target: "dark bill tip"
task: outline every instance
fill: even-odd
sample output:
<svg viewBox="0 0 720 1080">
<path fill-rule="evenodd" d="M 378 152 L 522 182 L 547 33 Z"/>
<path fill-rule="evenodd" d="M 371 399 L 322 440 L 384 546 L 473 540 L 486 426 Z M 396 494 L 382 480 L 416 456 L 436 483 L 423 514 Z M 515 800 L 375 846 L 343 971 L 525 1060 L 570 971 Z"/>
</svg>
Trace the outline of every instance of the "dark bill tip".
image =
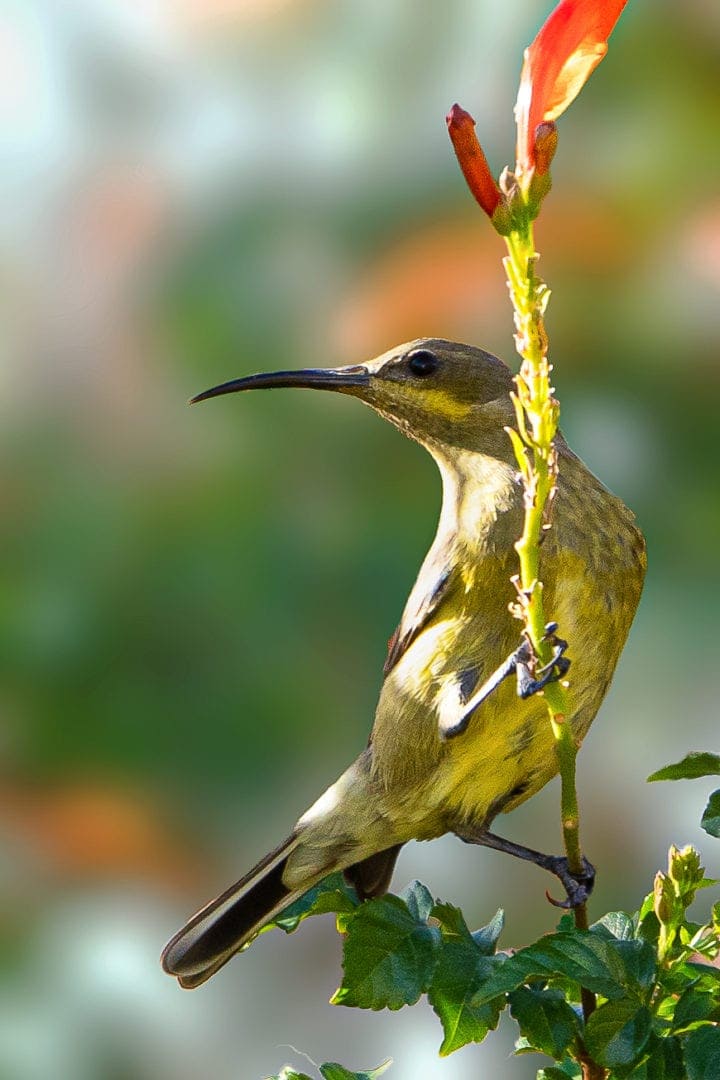
<svg viewBox="0 0 720 1080">
<path fill-rule="evenodd" d="M 207 390 L 191 398 L 189 403 L 194 404 L 215 397 L 247 390 L 271 388 L 293 387 L 332 390 L 340 392 L 355 387 L 369 385 L 369 371 L 361 365 L 335 369 L 305 369 L 265 373 L 261 373 L 229 381 Z"/>
</svg>

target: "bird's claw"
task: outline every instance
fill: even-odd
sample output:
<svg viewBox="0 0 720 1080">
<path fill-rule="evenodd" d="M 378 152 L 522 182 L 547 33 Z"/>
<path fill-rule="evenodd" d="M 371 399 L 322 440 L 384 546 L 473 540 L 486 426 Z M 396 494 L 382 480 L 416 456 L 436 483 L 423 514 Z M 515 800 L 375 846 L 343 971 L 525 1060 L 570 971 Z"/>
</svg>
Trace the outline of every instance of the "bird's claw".
<svg viewBox="0 0 720 1080">
<path fill-rule="evenodd" d="M 565 654 L 569 643 L 555 635 L 559 625 L 555 622 L 551 622 L 546 625 L 542 640 L 551 643 L 553 647 L 553 653 L 549 662 L 536 670 L 533 677 L 529 666 L 535 655 L 532 645 L 527 636 L 515 654 L 516 665 L 517 691 L 519 697 L 526 699 L 537 693 L 550 683 L 560 680 L 566 675 L 570 667 L 571 661 Z"/>
<path fill-rule="evenodd" d="M 579 874 L 574 874 L 570 871 L 567 858 L 558 856 L 551 858 L 547 869 L 559 879 L 566 891 L 566 898 L 562 900 L 555 900 L 546 890 L 546 897 L 549 902 L 556 907 L 568 910 L 574 909 L 587 901 L 592 892 L 595 879 L 595 868 L 583 856 L 583 872 Z"/>
</svg>

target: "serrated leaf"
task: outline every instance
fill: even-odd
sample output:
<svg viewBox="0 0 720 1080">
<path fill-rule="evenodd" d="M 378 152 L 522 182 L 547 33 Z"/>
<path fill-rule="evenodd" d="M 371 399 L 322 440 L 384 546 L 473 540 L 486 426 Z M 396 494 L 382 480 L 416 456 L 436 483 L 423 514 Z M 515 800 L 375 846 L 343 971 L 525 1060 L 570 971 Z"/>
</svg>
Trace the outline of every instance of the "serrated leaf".
<svg viewBox="0 0 720 1080">
<path fill-rule="evenodd" d="M 641 1055 L 650 1036 L 652 1025 L 652 1015 L 647 1007 L 638 1005 L 637 1001 L 626 998 L 616 1001 L 610 1001 L 600 1006 L 590 1017 L 585 1027 L 584 1040 L 586 1047 L 592 1058 L 600 1064 L 609 1068 L 629 1065 Z"/>
<path fill-rule="evenodd" d="M 634 977 L 626 969 L 624 961 L 617 951 L 618 942 L 610 941 L 588 931 L 571 931 L 549 935 L 508 958 L 479 992 L 481 1000 L 488 1000 L 502 993 L 513 991 L 529 979 L 540 977 L 547 979 L 556 976 L 566 977 L 592 991 L 610 999 L 621 997 L 629 988 L 633 994 L 636 990 Z"/>
<path fill-rule="evenodd" d="M 716 1027 L 704 1026 L 690 1033 L 683 1042 L 683 1056 L 688 1080 L 717 1080 L 720 1076 L 720 1029 Z"/>
<path fill-rule="evenodd" d="M 504 910 L 500 907 L 488 924 L 481 928 L 472 932 L 472 939 L 482 954 L 487 955 L 491 955 L 495 953 L 496 949 L 496 945 L 504 927 Z"/>
<path fill-rule="evenodd" d="M 499 958 L 483 956 L 468 933 L 467 938 L 455 935 L 449 936 L 443 930 L 443 942 L 439 960 L 428 993 L 430 1003 L 442 1023 L 444 1038 L 440 1048 L 440 1056 L 446 1056 L 470 1042 L 481 1042 L 497 1025 L 500 1013 L 505 1004 L 505 997 L 481 1003 L 475 1002 L 477 991 L 501 962 Z"/>
<path fill-rule="evenodd" d="M 648 782 L 668 780 L 692 779 L 710 775 L 720 775 L 720 755 L 703 752 L 690 752 L 681 761 L 667 766 L 653 773 L 647 778 Z"/>
<path fill-rule="evenodd" d="M 711 794 L 701 820 L 701 827 L 710 835 L 717 838 L 720 837 L 720 788 Z"/>
<path fill-rule="evenodd" d="M 395 1010 L 414 1003 L 429 986 L 438 960 L 441 940 L 440 931 L 415 918 L 404 901 L 396 896 L 388 895 L 363 903 L 347 920 L 343 956 L 343 982 L 332 998 L 330 1003 L 376 1010 L 384 1008 Z"/>
<path fill-rule="evenodd" d="M 414 880 L 406 886 L 399 895 L 406 905 L 412 916 L 418 921 L 426 922 L 434 906 L 434 901 L 427 887 L 418 880 Z"/>
<path fill-rule="evenodd" d="M 336 1063 L 326 1063 L 320 1066 L 320 1073 L 325 1080 L 377 1080 L 389 1067 L 392 1063 L 392 1059 L 388 1059 L 375 1068 L 368 1071 L 355 1072 L 351 1071 Z"/>
<path fill-rule="evenodd" d="M 341 873 L 335 873 L 322 880 L 296 901 L 283 910 L 271 923 L 264 927 L 262 932 L 277 927 L 288 933 L 293 932 L 304 919 L 310 916 L 328 913 L 348 913 L 354 911 L 360 903 L 354 891 L 346 883 Z"/>
<path fill-rule="evenodd" d="M 531 1046 L 550 1057 L 559 1060 L 579 1033 L 579 1023 L 576 1014 L 560 992 L 552 989 L 538 990 L 521 987 L 509 994 L 509 1001 L 511 1013 L 518 1024 L 523 1035 Z"/>
<path fill-rule="evenodd" d="M 635 938 L 635 926 L 632 918 L 628 913 L 621 911 L 608 913 L 590 927 L 591 932 L 603 934 L 618 940 L 631 940 Z"/>
<path fill-rule="evenodd" d="M 430 915 L 437 920 L 440 926 L 442 936 L 445 941 L 455 940 L 467 943 L 472 943 L 472 936 L 461 910 L 456 906 L 446 902 L 439 902 L 434 905 Z"/>
<path fill-rule="evenodd" d="M 717 1015 L 720 1010 L 720 995 L 699 990 L 694 987 L 690 987 L 682 993 L 675 1006 L 673 1017 L 673 1027 L 674 1031 L 680 1031 L 700 1021 L 705 1021 L 711 1019 L 718 1019 Z"/>
</svg>

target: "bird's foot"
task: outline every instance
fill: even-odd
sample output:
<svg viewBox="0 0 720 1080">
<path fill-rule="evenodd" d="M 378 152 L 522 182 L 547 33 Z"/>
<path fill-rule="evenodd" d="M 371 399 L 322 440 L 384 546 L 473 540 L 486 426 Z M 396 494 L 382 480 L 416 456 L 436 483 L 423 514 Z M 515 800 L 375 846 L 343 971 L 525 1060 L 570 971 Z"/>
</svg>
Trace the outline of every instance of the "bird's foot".
<svg viewBox="0 0 720 1080">
<path fill-rule="evenodd" d="M 526 636 L 521 644 L 483 684 L 461 710 L 457 718 L 440 724 L 440 735 L 443 740 L 453 738 L 465 731 L 475 711 L 501 684 L 505 679 L 515 673 L 517 682 L 517 692 L 519 697 L 526 699 L 537 693 L 550 683 L 563 678 L 570 666 L 570 660 L 565 654 L 567 642 L 555 636 L 559 624 L 551 622 L 546 625 L 544 639 L 552 644 L 553 654 L 550 661 L 538 669 L 536 656 L 531 642 Z"/>
<path fill-rule="evenodd" d="M 583 857 L 583 871 L 579 874 L 573 874 L 570 870 L 567 858 L 563 856 L 548 856 L 545 868 L 559 879 L 565 890 L 567 897 L 563 900 L 556 900 L 546 891 L 546 896 L 549 902 L 555 906 L 566 909 L 573 909 L 586 902 L 592 892 L 595 879 L 595 869 L 589 861 Z"/>
<path fill-rule="evenodd" d="M 531 671 L 531 666 L 537 659 L 532 644 L 526 636 L 513 655 L 514 667 L 516 674 L 518 696 L 524 700 L 539 692 L 550 683 L 560 680 L 568 673 L 571 661 L 565 654 L 568 646 L 567 642 L 557 636 L 558 623 L 552 622 L 546 625 L 543 639 L 552 645 L 553 653 L 549 662 L 535 670 L 534 675 Z"/>
</svg>

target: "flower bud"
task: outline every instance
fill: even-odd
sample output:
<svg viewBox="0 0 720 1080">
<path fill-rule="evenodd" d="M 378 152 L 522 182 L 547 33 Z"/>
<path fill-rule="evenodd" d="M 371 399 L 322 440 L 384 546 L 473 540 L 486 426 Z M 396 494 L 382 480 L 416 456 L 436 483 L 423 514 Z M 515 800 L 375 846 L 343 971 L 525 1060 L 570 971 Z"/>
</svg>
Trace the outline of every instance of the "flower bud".
<svg viewBox="0 0 720 1080">
<path fill-rule="evenodd" d="M 655 877 L 653 891 L 653 909 L 661 924 L 666 925 L 672 922 L 675 898 L 674 888 L 670 880 L 662 871 L 658 871 Z"/>
<path fill-rule="evenodd" d="M 535 176 L 541 176 L 547 174 L 556 151 L 558 142 L 557 126 L 551 121 L 544 121 L 535 128 L 535 142 L 534 146 L 535 160 Z"/>
<path fill-rule="evenodd" d="M 502 197 L 494 178 L 491 173 L 486 159 L 475 133 L 475 122 L 472 116 L 456 103 L 451 109 L 446 118 L 449 134 L 460 166 L 471 193 L 491 220 Z"/>
</svg>

